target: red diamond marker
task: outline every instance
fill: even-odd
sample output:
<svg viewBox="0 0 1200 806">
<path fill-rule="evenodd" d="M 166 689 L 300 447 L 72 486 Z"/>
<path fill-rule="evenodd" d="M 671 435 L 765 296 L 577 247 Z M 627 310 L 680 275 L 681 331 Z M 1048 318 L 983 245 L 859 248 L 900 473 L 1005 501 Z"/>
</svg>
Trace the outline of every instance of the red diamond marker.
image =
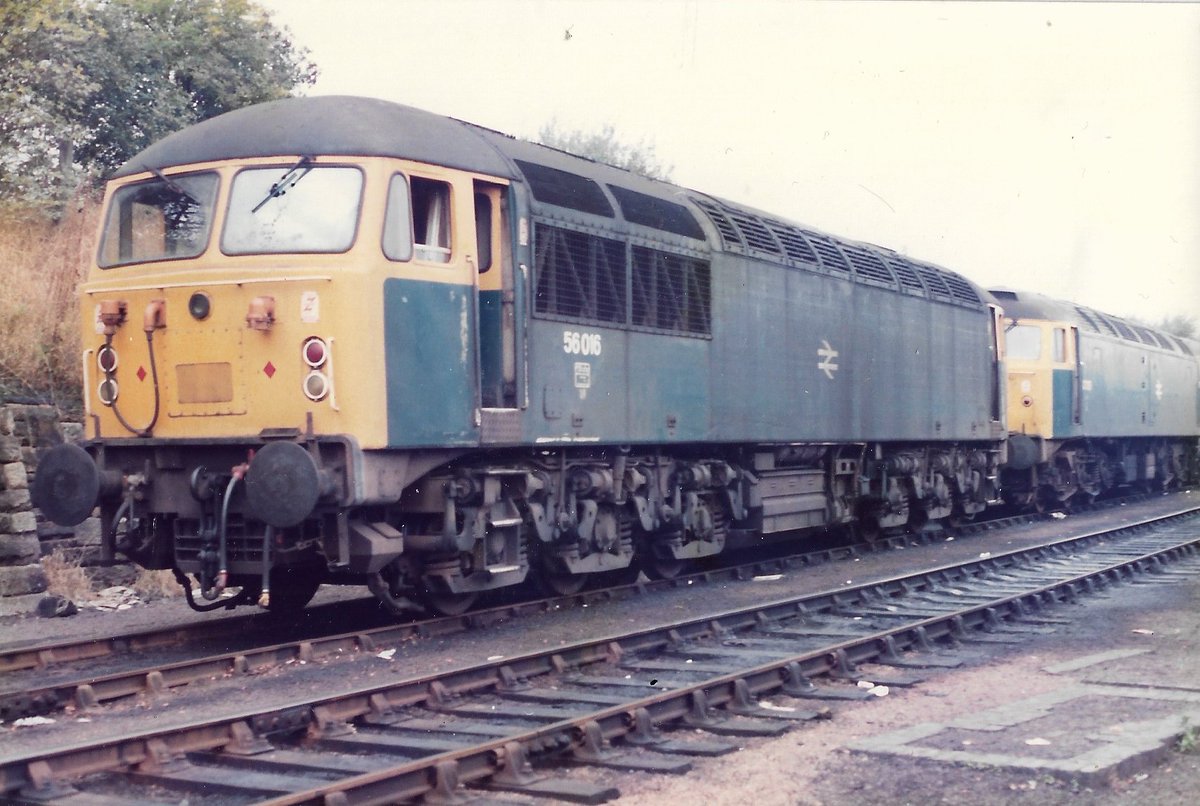
<svg viewBox="0 0 1200 806">
<path fill-rule="evenodd" d="M 136 373 L 139 381 L 144 381 L 147 374 L 146 370 L 142 367 L 140 365 Z"/>
<path fill-rule="evenodd" d="M 269 361 L 264 367 L 262 371 L 266 374 L 268 378 L 272 378 L 276 371 L 275 366 Z"/>
</svg>

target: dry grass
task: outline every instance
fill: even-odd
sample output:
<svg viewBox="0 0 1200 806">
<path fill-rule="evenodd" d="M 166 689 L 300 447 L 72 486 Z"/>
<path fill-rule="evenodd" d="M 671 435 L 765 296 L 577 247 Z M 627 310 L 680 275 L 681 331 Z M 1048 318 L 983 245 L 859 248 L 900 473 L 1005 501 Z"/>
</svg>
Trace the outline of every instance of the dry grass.
<svg viewBox="0 0 1200 806">
<path fill-rule="evenodd" d="M 131 586 L 138 595 L 144 600 L 178 597 L 183 595 L 183 589 L 176 580 L 172 572 L 168 570 L 153 570 L 139 569 L 137 577 Z"/>
<path fill-rule="evenodd" d="M 77 287 L 91 261 L 100 204 L 84 197 L 73 202 L 57 221 L 37 210 L 8 207 L 0 209 L 0 280 L 4 284 L 0 296 L 0 398 L 30 398 L 51 403 L 68 412 L 79 409 L 81 379 Z"/>
<path fill-rule="evenodd" d="M 59 549 L 55 549 L 52 553 L 42 559 L 42 565 L 47 581 L 47 593 L 58 595 L 75 602 L 85 602 L 94 598 L 93 587 L 83 567 L 75 560 L 70 559 Z"/>
</svg>

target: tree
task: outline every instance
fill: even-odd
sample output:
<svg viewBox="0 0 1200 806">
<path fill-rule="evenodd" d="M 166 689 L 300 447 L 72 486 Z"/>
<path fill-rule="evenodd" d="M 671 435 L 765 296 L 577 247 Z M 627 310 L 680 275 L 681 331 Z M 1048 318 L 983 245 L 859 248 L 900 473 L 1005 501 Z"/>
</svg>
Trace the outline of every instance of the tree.
<svg viewBox="0 0 1200 806">
<path fill-rule="evenodd" d="M 193 123 L 242 106 L 279 98 L 315 81 L 317 72 L 306 51 L 293 43 L 287 30 L 275 27 L 267 12 L 249 0 L 3 0 L 0 4 L 0 62 L 6 66 L 0 76 L 0 199 L 59 204 L 83 182 L 98 180 L 152 142 Z"/>
<path fill-rule="evenodd" d="M 605 124 L 599 132 L 585 132 L 581 130 L 561 131 L 555 119 L 539 128 L 537 141 L 541 143 L 570 153 L 634 172 L 655 179 L 670 181 L 673 166 L 663 164 L 657 157 L 654 144 L 643 139 L 634 145 L 625 144 L 618 139 L 613 125 Z"/>
<path fill-rule="evenodd" d="M 1156 326 L 1161 330 L 1176 336 L 1195 340 L 1198 336 L 1197 322 L 1195 318 L 1184 314 L 1177 314 L 1165 317 Z"/>
</svg>

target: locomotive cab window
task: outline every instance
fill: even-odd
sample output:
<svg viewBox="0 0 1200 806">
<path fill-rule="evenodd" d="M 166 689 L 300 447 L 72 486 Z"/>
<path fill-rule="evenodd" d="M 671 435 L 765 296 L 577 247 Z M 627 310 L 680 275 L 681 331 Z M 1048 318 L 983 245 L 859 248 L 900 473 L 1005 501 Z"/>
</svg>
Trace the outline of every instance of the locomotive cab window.
<svg viewBox="0 0 1200 806">
<path fill-rule="evenodd" d="M 450 228 L 450 187 L 447 183 L 413 177 L 411 190 L 413 233 L 416 259 L 444 263 L 449 262 L 451 254 Z"/>
<path fill-rule="evenodd" d="M 1042 347 L 1042 332 L 1040 327 L 1033 325 L 1014 325 L 1006 332 L 1006 353 L 1009 359 L 1035 361 L 1041 359 Z"/>
<path fill-rule="evenodd" d="M 412 217 L 408 184 L 404 174 L 395 174 L 390 181 L 388 195 L 386 217 L 383 236 L 383 251 L 389 259 L 397 261 L 410 261 L 413 253 Z"/>
<path fill-rule="evenodd" d="M 450 185 L 443 182 L 415 177 L 410 180 L 401 174 L 395 174 L 390 181 L 382 248 L 389 259 L 398 261 L 419 260 L 447 264 L 451 257 L 451 226 Z"/>
<path fill-rule="evenodd" d="M 487 272 L 492 266 L 492 231 L 493 207 L 491 198 L 487 194 L 476 192 L 475 197 L 475 216 L 478 257 L 478 270 L 481 274 Z"/>
<path fill-rule="evenodd" d="M 164 176 L 120 188 L 113 195 L 107 211 L 98 261 L 102 268 L 142 262 L 197 257 L 207 246 L 212 224 L 212 216 L 218 181 L 216 173 L 205 173 L 168 177 Z"/>
<path fill-rule="evenodd" d="M 1055 363 L 1065 363 L 1068 359 L 1066 329 L 1057 327 L 1052 330 L 1053 338 L 1053 359 Z"/>
<path fill-rule="evenodd" d="M 364 177 L 358 168 L 317 166 L 302 160 L 293 166 L 246 169 L 236 175 L 232 185 L 222 240 L 222 250 L 227 254 L 308 253 L 338 253 L 347 251 L 353 243 L 357 227 Z"/>
</svg>

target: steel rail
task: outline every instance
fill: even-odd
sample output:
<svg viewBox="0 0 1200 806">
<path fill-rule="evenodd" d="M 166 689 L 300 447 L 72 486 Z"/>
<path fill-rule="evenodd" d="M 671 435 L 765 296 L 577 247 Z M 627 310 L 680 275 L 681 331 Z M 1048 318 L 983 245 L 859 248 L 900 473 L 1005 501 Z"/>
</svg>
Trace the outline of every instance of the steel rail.
<svg viewBox="0 0 1200 806">
<path fill-rule="evenodd" d="M 411 622 L 419 634 L 442 635 L 460 631 L 473 619 L 484 625 L 527 612 L 559 609 L 611 599 L 619 596 L 716 580 L 737 579 L 761 569 L 777 570 L 814 565 L 863 555 L 870 552 L 920 544 L 931 536 L 938 537 L 936 531 L 925 534 L 892 536 L 795 554 L 755 560 L 663 580 L 653 580 L 584 591 L 571 595 L 528 600 L 474 610 L 459 616 L 428 618 Z M 32 669 L 43 670 L 53 666 L 110 656 L 174 647 L 190 642 L 221 637 L 260 626 L 294 626 L 290 622 L 272 619 L 270 614 L 255 612 L 179 624 L 164 628 L 148 628 L 117 634 L 64 641 L 16 643 L 0 649 L 0 672 L 12 672 Z M 1028 513 L 989 520 L 967 522 L 954 527 L 955 536 L 973 535 L 1048 518 L 1045 514 Z M 309 606 L 302 613 L 306 621 L 322 623 L 324 613 L 332 613 L 352 602 L 358 605 L 371 604 L 375 599 L 364 596 L 358 599 Z M 377 628 L 382 634 L 399 626 L 393 622 Z M 321 637 L 322 633 L 314 633 L 303 640 Z M 371 634 L 369 629 L 354 634 Z"/>
<path fill-rule="evenodd" d="M 872 605 L 886 598 L 1016 569 L 1020 558 L 1057 557 L 1087 541 L 1103 540 L 1196 512 L 1192 510 L 1066 540 L 847 589 L 782 599 L 770 603 L 488 663 L 260 711 L 251 709 L 215 720 L 204 720 L 0 761 L 0 792 L 13 792 L 25 787 L 48 790 L 58 782 L 92 772 L 160 764 L 183 753 L 205 750 L 247 750 L 264 736 L 306 729 L 320 734 L 361 716 L 386 724 L 400 708 L 416 705 L 440 706 L 450 694 L 503 690 L 517 680 L 618 659 L 622 656 L 807 613 L 834 612 L 852 605 Z M 682 718 L 705 719 L 708 709 L 774 690 L 799 691 L 810 677 L 869 660 L 893 658 L 897 652 L 927 647 L 931 640 L 957 637 L 1006 617 L 1016 618 L 1053 601 L 1072 601 L 1082 589 L 1130 574 L 1120 569 L 1148 567 L 1163 558 L 1194 552 L 1199 536 L 1122 560 L 954 611 L 757 665 L 538 728 L 509 735 L 473 748 L 446 752 L 269 801 L 272 805 L 310 802 L 369 803 L 419 795 L 452 780 L 470 782 L 497 775 L 521 780 L 527 755 L 551 748 L 577 747 L 588 736 L 609 739 Z"/>
<path fill-rule="evenodd" d="M 655 580 L 582 591 L 573 595 L 536 599 L 475 610 L 459 616 L 422 619 L 411 623 L 419 635 L 445 635 L 468 628 L 472 619 L 484 625 L 527 612 L 562 608 L 653 590 L 707 581 L 743 578 L 757 569 L 779 570 L 855 557 L 869 552 L 919 544 L 929 535 L 889 535 L 874 541 L 865 541 L 768 559 L 760 559 L 663 580 Z M 257 611 L 173 625 L 165 628 L 146 628 L 128 632 L 66 641 L 36 642 L 13 642 L 0 648 L 0 673 L 40 669 L 106 657 L 174 647 L 194 641 L 216 638 L 266 625 L 272 616 Z M 958 524 L 952 529 L 958 538 L 1048 519 L 1048 514 L 1029 513 Z M 305 620 L 320 623 L 324 613 L 333 613 L 352 601 L 360 605 L 374 601 L 370 596 L 358 599 L 312 605 L 302 611 Z M 1089 504 L 1085 511 L 1143 500 L 1146 496 L 1136 495 Z M 399 626 L 394 623 L 376 627 L 382 634 Z M 294 626 L 286 621 L 270 622 L 274 630 L 279 625 Z M 54 708 L 52 696 L 39 707 Z M 4 694 L 0 691 L 0 714 L 4 714 Z M 324 633 L 313 633 L 303 640 L 323 637 Z M 372 629 L 355 631 L 354 635 L 371 634 Z M 327 636 L 332 639 L 351 635 L 339 633 Z"/>
<path fill-rule="evenodd" d="M 874 544 L 860 543 L 745 563 L 664 580 L 643 581 L 568 595 L 500 605 L 459 615 L 396 623 L 332 633 L 315 631 L 298 639 L 172 662 L 26 687 L 18 691 L 0 692 L 0 720 L 50 713 L 71 703 L 83 709 L 144 692 L 157 692 L 206 679 L 353 652 L 373 652 L 380 645 L 421 637 L 443 636 L 487 626 L 521 616 L 613 600 L 702 583 L 733 580 L 861 556 L 868 551 L 916 545 L 932 535 L 893 536 Z M 48 669 L 52 666 L 152 650 L 174 648 L 191 641 L 201 641 L 268 626 L 295 628 L 293 624 L 269 621 L 269 614 L 252 614 L 159 629 L 152 628 L 119 635 L 0 651 L 0 672 Z M 373 600 L 364 599 L 328 604 L 306 611 L 307 620 L 322 623 L 321 613 L 351 606 L 369 605 Z M 1024 524 L 1033 516 L 1019 516 L 1009 521 Z"/>
<path fill-rule="evenodd" d="M 458 785 L 489 780 L 507 774 L 519 782 L 532 747 L 581 747 L 589 736 L 599 736 L 606 742 L 625 737 L 647 724 L 657 726 L 691 718 L 693 725 L 704 725 L 711 709 L 732 706 L 744 698 L 743 691 L 753 697 L 777 692 L 802 694 L 810 679 L 857 664 L 875 661 L 885 664 L 900 652 L 928 650 L 933 641 L 944 638 L 958 639 L 1007 617 L 1018 618 L 1047 605 L 1046 597 L 1076 601 L 1079 587 L 1086 587 L 1090 580 L 1121 574 L 1132 565 L 1149 563 L 1200 544 L 1200 537 L 1156 552 L 1024 592 L 927 619 L 742 670 L 726 673 L 701 682 L 609 707 L 532 730 L 481 743 L 468 749 L 446 752 L 387 769 L 258 802 L 260 806 L 300 806 L 304 804 L 383 804 L 425 796 L 451 781 Z"/>
</svg>

